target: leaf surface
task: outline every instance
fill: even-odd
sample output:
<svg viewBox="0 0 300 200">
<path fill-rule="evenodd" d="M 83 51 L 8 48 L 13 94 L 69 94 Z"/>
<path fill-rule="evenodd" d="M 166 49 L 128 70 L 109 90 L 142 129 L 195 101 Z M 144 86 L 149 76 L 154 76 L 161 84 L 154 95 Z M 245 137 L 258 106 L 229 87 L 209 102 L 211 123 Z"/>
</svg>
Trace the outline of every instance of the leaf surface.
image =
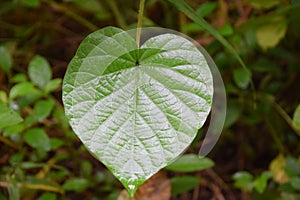
<svg viewBox="0 0 300 200">
<path fill-rule="evenodd" d="M 44 58 L 40 56 L 36 56 L 30 61 L 29 66 L 28 72 L 31 80 L 35 85 L 43 89 L 44 88 L 45 88 L 50 81 L 50 80 L 52 76 L 52 72 L 49 64 L 47 60 Z"/>
<path fill-rule="evenodd" d="M 63 98 L 66 114 L 74 131 L 90 151 L 109 168 L 112 173 L 120 180 L 132 196 L 138 187 L 156 172 L 170 163 L 188 147 L 196 135 L 197 131 L 204 123 L 211 107 L 213 90 L 213 85 L 211 73 L 204 57 L 190 41 L 182 37 L 172 34 L 165 34 L 150 38 L 138 49 L 134 39 L 126 32 L 118 28 L 108 27 L 91 34 L 81 43 L 75 56 L 70 63 L 63 84 Z"/>
<path fill-rule="evenodd" d="M 22 117 L 15 111 L 7 106 L 3 103 L 0 100 L 0 129 L 16 124 L 17 124 L 23 121 Z"/>
</svg>

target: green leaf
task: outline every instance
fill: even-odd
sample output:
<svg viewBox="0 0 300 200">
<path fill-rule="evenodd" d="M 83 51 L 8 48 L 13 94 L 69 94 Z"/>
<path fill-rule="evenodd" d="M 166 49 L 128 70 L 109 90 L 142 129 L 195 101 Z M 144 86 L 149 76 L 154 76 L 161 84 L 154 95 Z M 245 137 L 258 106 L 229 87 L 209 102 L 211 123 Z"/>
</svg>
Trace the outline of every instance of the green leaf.
<svg viewBox="0 0 300 200">
<path fill-rule="evenodd" d="M 56 79 L 52 79 L 54 80 L 49 81 L 45 88 L 46 93 L 52 92 L 54 90 L 58 88 L 61 84 L 62 80 L 58 78 Z"/>
<path fill-rule="evenodd" d="M 250 173 L 245 171 L 240 171 L 242 172 L 238 172 L 233 175 L 234 182 L 234 186 L 237 188 L 241 189 L 246 192 L 251 192 L 253 188 L 253 182 L 252 184 L 253 178 L 253 177 Z"/>
<path fill-rule="evenodd" d="M 16 75 L 12 77 L 11 81 L 14 83 L 19 83 L 28 81 L 27 80 L 27 78 L 25 74 L 19 73 L 20 74 L 16 74 Z"/>
<path fill-rule="evenodd" d="M 272 177 L 271 172 L 267 171 L 263 172 L 258 178 L 257 177 L 253 183 L 254 188 L 260 193 L 263 193 L 266 188 L 267 184 L 267 181 Z"/>
<path fill-rule="evenodd" d="M 299 104 L 296 109 L 293 116 L 293 123 L 294 127 L 298 130 L 300 130 L 300 104 Z"/>
<path fill-rule="evenodd" d="M 23 123 L 19 123 L 21 124 L 16 124 L 5 128 L 3 131 L 3 136 L 8 137 L 12 136 L 11 135 L 19 133 L 24 130 L 25 127 L 24 127 Z M 23 122 L 23 119 L 22 120 Z"/>
<path fill-rule="evenodd" d="M 199 128 L 203 125 L 211 108 L 213 89 L 213 85 L 211 73 L 204 57 L 194 45 L 185 38 L 172 34 L 164 34 L 149 39 L 138 49 L 134 38 L 119 28 L 107 27 L 91 34 L 81 43 L 75 56 L 70 63 L 63 84 L 63 98 L 66 114 L 74 131 L 92 153 L 109 168 L 112 173 L 120 180 L 132 196 L 139 185 L 140 185 L 159 170 L 170 163 L 188 147 L 195 137 Z"/>
<path fill-rule="evenodd" d="M 232 101 L 230 102 L 228 102 L 227 110 L 226 113 L 226 117 L 224 125 L 224 128 L 227 128 L 234 124 L 239 118 L 242 112 L 242 110 L 241 105 L 236 102 Z"/>
<path fill-rule="evenodd" d="M 45 58 L 42 57 L 37 55 L 30 61 L 29 66 L 28 73 L 31 81 L 37 86 L 43 89 L 45 88 L 50 81 L 52 74 L 50 66 L 48 62 Z"/>
<path fill-rule="evenodd" d="M 288 156 L 285 161 L 286 161 L 285 170 L 288 176 L 291 177 L 296 176 L 300 176 L 300 165 L 296 158 L 289 156 Z"/>
<path fill-rule="evenodd" d="M 24 96 L 31 95 L 36 95 L 40 94 L 40 91 L 34 87 L 34 85 L 30 82 L 22 82 L 12 87 L 9 94 L 9 98 L 12 99 L 16 99 L 14 98 Z"/>
<path fill-rule="evenodd" d="M 199 178 L 192 176 L 179 176 L 171 179 L 171 191 L 172 195 L 175 195 L 187 192 L 187 191 L 191 190 L 196 187 L 196 186 L 200 184 L 201 180 Z"/>
<path fill-rule="evenodd" d="M 229 36 L 233 34 L 234 32 L 234 31 L 231 25 L 230 24 L 226 24 L 222 26 L 223 27 L 218 28 L 219 33 L 224 36 Z"/>
<path fill-rule="evenodd" d="M 63 184 L 62 188 L 65 190 L 70 191 L 75 191 L 79 193 L 83 192 L 89 185 L 89 181 L 85 179 L 81 178 L 73 178 L 68 180 Z"/>
<path fill-rule="evenodd" d="M 285 35 L 287 28 L 287 23 L 285 18 L 283 17 L 277 17 L 266 23 L 265 23 L 258 27 L 258 28 L 256 31 L 256 38 L 259 45 L 263 50 L 267 50 L 269 48 L 275 47 Z"/>
<path fill-rule="evenodd" d="M 64 141 L 60 139 L 56 138 L 50 138 L 50 143 L 51 149 L 56 149 L 60 147 L 64 144 Z"/>
<path fill-rule="evenodd" d="M 238 68 L 240 69 L 235 69 L 233 73 L 233 77 L 236 84 L 236 85 L 242 89 L 246 89 L 248 86 L 251 80 L 251 73 L 249 71 L 242 69 L 244 68 Z"/>
<path fill-rule="evenodd" d="M 46 192 L 42 194 L 38 199 L 39 200 L 56 200 L 57 198 L 56 194 L 48 192 Z"/>
<path fill-rule="evenodd" d="M 215 2 L 208 2 L 201 4 L 201 6 L 196 10 L 198 11 L 196 11 L 199 16 L 204 17 L 208 15 L 213 12 L 216 8 L 217 7 L 217 3 Z"/>
<path fill-rule="evenodd" d="M 9 52 L 4 46 L 0 46 L 0 69 L 2 69 L 7 73 L 9 73 L 12 66 L 12 60 L 11 56 Z"/>
<path fill-rule="evenodd" d="M 299 191 L 300 191 L 300 177 L 292 177 L 290 180 L 291 186 L 295 189 Z"/>
<path fill-rule="evenodd" d="M 271 8 L 279 4 L 280 2 L 280 0 L 246 0 L 255 8 L 260 9 L 264 8 L 267 9 Z"/>
<path fill-rule="evenodd" d="M 40 1 L 38 0 L 22 0 L 23 4 L 29 7 L 38 7 L 40 5 Z"/>
<path fill-rule="evenodd" d="M 6 106 L 5 104 L 0 101 L 0 129 L 14 125 L 19 123 L 23 121 L 22 117 L 16 112 L 12 109 Z"/>
<path fill-rule="evenodd" d="M 37 102 L 36 102 L 34 106 L 34 114 L 38 121 L 40 122 L 42 121 L 49 116 L 54 106 L 54 104 L 52 100 L 41 100 Z"/>
<path fill-rule="evenodd" d="M 50 149 L 50 141 L 48 136 L 43 129 L 39 128 L 34 128 L 29 130 L 24 133 L 24 139 L 28 145 L 39 150 L 45 151 L 49 151 Z"/>
<path fill-rule="evenodd" d="M 209 168 L 213 166 L 214 166 L 214 162 L 211 160 L 207 158 L 202 158 L 197 155 L 193 154 L 188 154 L 184 155 L 171 164 L 166 167 L 166 169 L 173 171 L 182 172 L 191 172 L 198 171 Z"/>
</svg>

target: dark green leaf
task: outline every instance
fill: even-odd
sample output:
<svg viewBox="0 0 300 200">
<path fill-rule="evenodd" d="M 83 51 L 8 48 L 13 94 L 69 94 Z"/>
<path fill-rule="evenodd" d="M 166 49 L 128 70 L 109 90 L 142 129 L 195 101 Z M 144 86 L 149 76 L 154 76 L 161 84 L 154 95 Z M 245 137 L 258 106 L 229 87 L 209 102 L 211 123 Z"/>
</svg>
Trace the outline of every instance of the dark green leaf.
<svg viewBox="0 0 300 200">
<path fill-rule="evenodd" d="M 172 195 L 175 195 L 187 192 L 187 191 L 191 190 L 196 187 L 196 186 L 200 184 L 201 180 L 199 178 L 192 176 L 178 176 L 171 179 L 171 191 Z"/>
<path fill-rule="evenodd" d="M 289 177 L 298 176 L 300 175 L 300 165 L 296 158 L 289 156 L 287 156 L 285 162 L 286 160 L 285 169 L 285 170 L 287 174 Z"/>
<path fill-rule="evenodd" d="M 56 138 L 50 138 L 50 143 L 51 149 L 56 149 L 60 147 L 64 144 L 64 141 L 60 139 Z"/>
<path fill-rule="evenodd" d="M 60 79 L 54 79 L 49 82 L 48 83 L 45 88 L 46 93 L 52 92 L 54 90 L 58 88 L 61 84 L 62 80 Z"/>
<path fill-rule="evenodd" d="M 49 116 L 54 106 L 54 104 L 52 100 L 41 100 L 37 102 L 36 103 L 34 106 L 34 112 L 35 116 L 37 119 L 37 120 L 41 122 L 42 121 Z"/>
<path fill-rule="evenodd" d="M 184 172 L 191 172 L 198 171 L 209 168 L 214 166 L 214 162 L 211 160 L 207 158 L 202 158 L 197 155 L 193 154 L 187 154 L 185 155 L 184 155 L 171 164 L 166 167 L 166 169 L 173 171 Z"/>
<path fill-rule="evenodd" d="M 40 0 L 22 0 L 23 4 L 29 7 L 38 7 L 40 3 Z"/>
<path fill-rule="evenodd" d="M 300 130 L 300 104 L 299 104 L 296 109 L 293 116 L 293 123 L 294 127 L 298 130 Z"/>
<path fill-rule="evenodd" d="M 253 178 L 253 177 L 249 172 L 241 171 L 242 172 L 238 172 L 233 175 L 234 182 L 234 186 L 246 192 L 251 192 L 253 188 L 253 182 L 252 184 Z"/>
<path fill-rule="evenodd" d="M 81 178 L 73 178 L 68 180 L 63 184 L 62 188 L 67 191 L 74 191 L 80 193 L 84 191 L 89 185 L 89 181 L 85 179 Z"/>
<path fill-rule="evenodd" d="M 12 66 L 12 60 L 11 56 L 9 52 L 4 46 L 0 46 L 0 69 L 2 69 L 7 73 L 9 73 Z"/>
<path fill-rule="evenodd" d="M 44 58 L 40 56 L 36 56 L 30 61 L 29 66 L 28 73 L 31 81 L 37 86 L 43 89 L 45 88 L 50 81 L 52 74 L 50 66 L 47 60 Z"/>
<path fill-rule="evenodd" d="M 300 191 L 300 177 L 292 177 L 290 180 L 291 186 L 295 189 L 299 191 Z"/>
<path fill-rule="evenodd" d="M 10 90 L 9 97 L 11 99 L 15 99 L 17 97 L 31 95 L 37 95 L 41 92 L 39 90 L 35 88 L 33 84 L 30 82 L 23 82 L 16 85 Z"/>
<path fill-rule="evenodd" d="M 199 16 L 204 17 L 208 15 L 213 12 L 216 8 L 217 7 L 217 3 L 215 2 L 205 2 L 207 3 L 202 3 L 200 7 L 196 10 L 198 11 L 196 11 Z"/>
<path fill-rule="evenodd" d="M 17 124 L 23 121 L 22 117 L 16 112 L 12 109 L 8 107 L 3 103 L 0 100 L 0 129 Z"/>
<path fill-rule="evenodd" d="M 34 128 L 29 130 L 24 133 L 24 138 L 27 144 L 34 148 L 39 149 L 37 150 L 48 151 L 50 150 L 50 141 L 48 136 L 43 129 L 39 128 Z"/>
<path fill-rule="evenodd" d="M 57 195 L 53 193 L 47 192 L 43 193 L 38 199 L 39 200 L 56 200 L 57 199 Z"/>
<path fill-rule="evenodd" d="M 16 75 L 11 78 L 13 79 L 11 79 L 13 83 L 17 83 L 26 82 L 27 80 L 27 78 L 25 74 L 19 73 L 21 74 L 16 74 Z"/>
<path fill-rule="evenodd" d="M 267 181 L 271 178 L 271 173 L 268 171 L 266 171 L 262 173 L 259 177 L 254 180 L 253 184 L 254 188 L 260 193 L 263 193 L 265 190 L 267 185 Z"/>
<path fill-rule="evenodd" d="M 236 85 L 242 89 L 246 89 L 248 86 L 251 80 L 251 73 L 249 71 L 242 69 L 244 68 L 241 68 L 234 70 L 233 75 L 234 80 L 236 84 Z"/>
</svg>

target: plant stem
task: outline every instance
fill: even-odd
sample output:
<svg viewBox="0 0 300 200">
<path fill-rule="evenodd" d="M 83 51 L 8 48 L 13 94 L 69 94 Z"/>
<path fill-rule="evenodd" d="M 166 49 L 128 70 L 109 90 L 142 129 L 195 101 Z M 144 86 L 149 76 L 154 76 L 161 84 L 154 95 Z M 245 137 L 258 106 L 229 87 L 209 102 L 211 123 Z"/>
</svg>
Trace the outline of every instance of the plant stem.
<svg viewBox="0 0 300 200">
<path fill-rule="evenodd" d="M 89 29 L 89 30 L 94 31 L 100 28 L 90 22 L 86 19 L 82 17 L 68 8 L 63 6 L 58 3 L 55 2 L 51 0 L 42 0 L 47 3 L 53 8 L 60 11 L 60 12 L 64 13 L 68 16 L 72 18 L 83 25 Z"/>
<path fill-rule="evenodd" d="M 110 8 L 113 13 L 113 14 L 115 17 L 118 25 L 123 29 L 127 29 L 127 25 L 122 15 L 121 14 L 121 13 L 115 0 L 106 0 L 106 1 Z"/>
<path fill-rule="evenodd" d="M 140 45 L 141 29 L 142 28 L 143 12 L 144 12 L 145 0 L 140 0 L 139 11 L 138 17 L 137 28 L 136 41 L 138 48 Z"/>
</svg>

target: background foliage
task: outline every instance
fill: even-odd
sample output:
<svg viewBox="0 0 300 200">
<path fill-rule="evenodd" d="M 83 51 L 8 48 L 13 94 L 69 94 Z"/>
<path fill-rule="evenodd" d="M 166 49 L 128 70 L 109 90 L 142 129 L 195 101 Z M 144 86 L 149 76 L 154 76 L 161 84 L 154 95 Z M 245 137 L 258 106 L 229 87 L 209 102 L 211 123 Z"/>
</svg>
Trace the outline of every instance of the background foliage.
<svg viewBox="0 0 300 200">
<path fill-rule="evenodd" d="M 201 16 L 213 26 L 230 42 L 252 73 L 245 73 L 234 56 L 198 24 L 163 0 L 146 0 L 144 26 L 158 26 L 178 30 L 191 37 L 203 45 L 213 58 L 220 70 L 225 83 L 228 101 L 228 111 L 225 127 L 218 143 L 205 162 L 199 163 L 196 156 L 201 145 L 202 130 L 184 158 L 155 176 L 138 191 L 135 199 L 162 197 L 177 199 L 300 199 L 300 147 L 299 143 L 300 131 L 299 52 L 300 34 L 300 2 L 296 0 L 247 0 L 217 1 L 193 0 L 185 1 Z M 0 199 L 118 199 L 124 199 L 127 194 L 122 193 L 122 186 L 103 166 L 89 154 L 72 132 L 65 118 L 61 102 L 61 81 L 68 63 L 73 56 L 79 43 L 87 34 L 104 26 L 111 25 L 127 29 L 136 28 L 138 4 L 137 0 L 118 1 L 114 0 L 66 0 L 62 1 L 42 0 L 3 0 L 0 4 L 0 156 Z M 256 103 L 253 99 L 253 91 L 249 90 L 250 74 L 256 89 Z"/>
</svg>

